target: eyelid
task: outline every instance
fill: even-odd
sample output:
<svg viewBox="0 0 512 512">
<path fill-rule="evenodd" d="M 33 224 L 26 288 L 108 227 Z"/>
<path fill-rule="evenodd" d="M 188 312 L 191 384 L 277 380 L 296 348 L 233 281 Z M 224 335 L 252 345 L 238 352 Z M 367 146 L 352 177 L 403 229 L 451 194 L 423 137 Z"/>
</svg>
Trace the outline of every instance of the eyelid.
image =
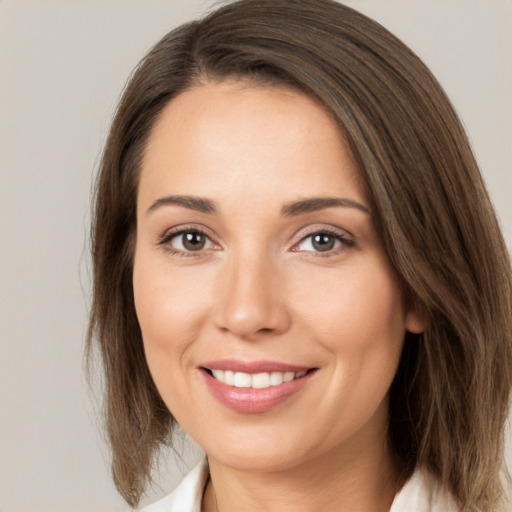
<svg viewBox="0 0 512 512">
<path fill-rule="evenodd" d="M 330 234 L 344 238 L 348 240 L 354 240 L 354 236 L 350 232 L 345 229 L 335 226 L 328 224 L 313 224 L 299 230 L 294 237 L 298 242 L 302 240 L 308 236 L 319 233 L 326 233 Z"/>
</svg>

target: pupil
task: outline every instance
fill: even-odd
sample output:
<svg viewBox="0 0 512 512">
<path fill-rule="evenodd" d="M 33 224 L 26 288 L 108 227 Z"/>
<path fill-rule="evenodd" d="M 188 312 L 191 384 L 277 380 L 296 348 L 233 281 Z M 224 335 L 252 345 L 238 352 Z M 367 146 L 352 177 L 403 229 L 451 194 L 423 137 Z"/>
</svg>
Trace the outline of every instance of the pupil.
<svg viewBox="0 0 512 512">
<path fill-rule="evenodd" d="M 327 251 L 331 250 L 334 246 L 335 242 L 334 237 L 328 234 L 318 234 L 314 236 L 312 242 L 313 247 L 318 251 Z"/>
<path fill-rule="evenodd" d="M 183 246 L 188 250 L 195 251 L 200 250 L 204 247 L 205 243 L 205 237 L 201 233 L 197 233 L 191 232 L 193 233 L 187 233 L 183 235 Z"/>
</svg>

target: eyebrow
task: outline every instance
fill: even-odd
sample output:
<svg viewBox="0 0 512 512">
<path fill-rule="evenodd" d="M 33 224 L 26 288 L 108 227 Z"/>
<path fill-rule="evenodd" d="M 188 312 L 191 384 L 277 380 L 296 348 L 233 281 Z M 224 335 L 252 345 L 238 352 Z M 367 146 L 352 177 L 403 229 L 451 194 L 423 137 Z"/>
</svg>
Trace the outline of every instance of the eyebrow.
<svg viewBox="0 0 512 512">
<path fill-rule="evenodd" d="M 147 214 L 165 205 L 176 205 L 200 212 L 210 214 L 214 214 L 218 213 L 214 203 L 209 199 L 192 196 L 180 195 L 173 195 L 157 199 L 148 209 Z"/>
<path fill-rule="evenodd" d="M 354 208 L 370 215 L 369 209 L 365 206 L 358 202 L 347 198 L 331 197 L 317 197 L 291 202 L 284 205 L 281 211 L 281 215 L 288 217 L 316 211 L 322 209 L 336 207 Z M 177 205 L 203 213 L 212 214 L 217 214 L 218 212 L 214 202 L 210 199 L 193 196 L 181 195 L 172 195 L 157 199 L 148 209 L 147 214 L 165 205 Z"/>
<path fill-rule="evenodd" d="M 281 211 L 283 216 L 294 216 L 315 211 L 326 208 L 336 207 L 355 208 L 367 214 L 370 214 L 370 210 L 365 206 L 358 202 L 347 198 L 331 197 L 320 197 L 316 198 L 310 198 L 289 203 L 284 206 Z"/>
</svg>

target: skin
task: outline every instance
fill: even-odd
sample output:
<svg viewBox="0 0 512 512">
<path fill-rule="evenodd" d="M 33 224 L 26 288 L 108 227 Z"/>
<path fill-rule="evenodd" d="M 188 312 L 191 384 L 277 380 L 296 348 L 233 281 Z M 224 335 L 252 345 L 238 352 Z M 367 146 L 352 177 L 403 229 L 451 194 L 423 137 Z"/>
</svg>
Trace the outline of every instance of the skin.
<svg viewBox="0 0 512 512">
<path fill-rule="evenodd" d="M 208 454 L 211 476 L 203 501 L 203 510 L 336 511 L 388 511 L 397 490 L 397 472 L 386 445 L 387 394 L 397 368 L 406 330 L 419 333 L 425 326 L 417 313 L 406 309 L 397 279 L 372 220 L 369 202 L 342 134 L 331 116 L 311 98 L 292 90 L 233 82 L 204 83 L 183 93 L 167 105 L 154 128 L 142 164 L 137 207 L 137 236 L 133 277 L 135 301 L 149 367 L 162 398 L 182 427 Z M 250 414 L 233 411 L 214 398 L 205 384 L 200 363 L 227 358 L 246 360 L 274 360 L 318 369 L 298 393 L 265 413 Z M 299 200 L 320 197 L 348 199 L 359 205 L 334 206 L 283 216 L 283 207 Z M 218 211 L 210 213 L 159 200 L 174 195 L 208 198 Z M 200 251 L 185 250 L 182 236 L 169 234 L 181 229 L 200 229 L 206 233 L 205 244 Z M 333 249 L 320 252 L 312 243 L 311 232 L 326 232 L 335 232 Z"/>
</svg>

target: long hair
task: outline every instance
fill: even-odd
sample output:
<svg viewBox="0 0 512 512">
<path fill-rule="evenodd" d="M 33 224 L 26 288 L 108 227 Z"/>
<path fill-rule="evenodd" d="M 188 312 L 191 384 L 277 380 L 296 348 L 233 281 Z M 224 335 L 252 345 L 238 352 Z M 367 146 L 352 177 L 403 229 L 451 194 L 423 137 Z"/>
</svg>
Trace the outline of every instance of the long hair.
<svg viewBox="0 0 512 512">
<path fill-rule="evenodd" d="M 87 346 L 89 356 L 96 345 L 100 350 L 105 378 L 105 421 L 112 452 L 112 472 L 117 489 L 131 506 L 136 505 L 150 481 L 154 458 L 160 446 L 171 445 L 174 419 L 161 400 L 147 366 L 133 300 L 132 273 L 136 218 L 136 193 L 141 161 L 151 131 L 164 107 L 180 92 L 205 82 L 232 79 L 293 88 L 317 100 L 332 113 L 348 142 L 369 195 L 374 221 L 410 305 L 421 310 L 429 320 L 427 330 L 419 336 L 407 335 L 397 375 L 390 390 L 388 440 L 406 478 L 417 466 L 429 470 L 456 499 L 462 511 L 493 510 L 503 493 L 499 476 L 503 461 L 504 426 L 509 407 L 512 376 L 512 283 L 510 259 L 481 176 L 460 121 L 440 85 L 416 55 L 383 27 L 352 9 L 330 0 L 244 0 L 223 6 L 201 20 L 177 28 L 158 42 L 135 70 L 120 101 L 103 154 L 98 177 L 92 233 L 93 295 Z"/>
</svg>

